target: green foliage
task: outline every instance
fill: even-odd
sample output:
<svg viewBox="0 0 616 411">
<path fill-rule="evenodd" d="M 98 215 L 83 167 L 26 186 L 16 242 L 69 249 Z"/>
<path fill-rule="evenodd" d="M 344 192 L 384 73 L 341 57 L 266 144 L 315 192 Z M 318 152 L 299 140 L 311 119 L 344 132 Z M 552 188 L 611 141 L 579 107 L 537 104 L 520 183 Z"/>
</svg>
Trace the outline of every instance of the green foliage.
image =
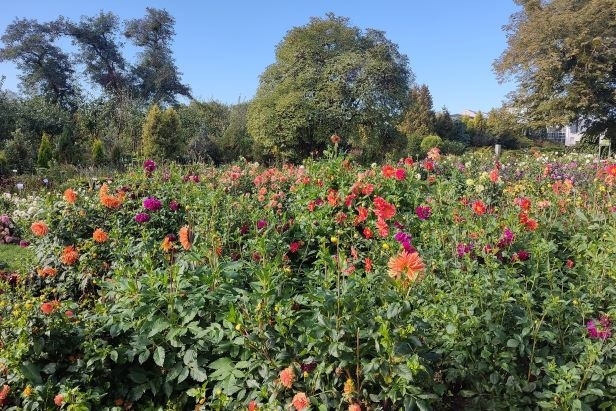
<svg viewBox="0 0 616 411">
<path fill-rule="evenodd" d="M 436 120 L 433 108 L 432 98 L 428 88 L 426 85 L 412 87 L 409 92 L 409 99 L 410 103 L 405 111 L 401 123 L 397 126 L 401 132 L 408 137 L 415 135 L 419 135 L 426 136 L 435 132 Z"/>
<path fill-rule="evenodd" d="M 362 155 L 367 159 L 377 154 L 383 156 L 397 136 L 394 126 L 406 106 L 408 88 L 412 78 L 407 57 L 399 53 L 396 45 L 386 39 L 383 32 L 369 29 L 363 32 L 358 28 L 350 26 L 347 19 L 328 14 L 326 18 L 312 18 L 307 25 L 290 30 L 276 49 L 276 61 L 261 75 L 259 89 L 248 110 L 247 119 L 248 131 L 258 145 L 279 159 L 297 160 L 308 157 L 314 151 L 323 152 L 334 132 L 343 137 L 345 146 L 352 150 L 366 152 Z"/>
<path fill-rule="evenodd" d="M 139 79 L 139 86 L 137 90 L 144 101 L 156 104 L 177 104 L 177 95 L 192 98 L 189 87 L 181 83 L 179 71 L 174 62 L 171 44 L 175 33 L 174 28 L 175 20 L 166 10 L 146 7 L 146 14 L 143 18 L 126 21 L 124 34 L 136 47 L 140 48 L 139 59 L 131 73 Z"/>
<path fill-rule="evenodd" d="M 38 149 L 37 160 L 37 166 L 40 167 L 45 168 L 49 167 L 49 163 L 53 160 L 53 151 L 51 142 L 48 134 L 43 133 L 40 144 Z"/>
<path fill-rule="evenodd" d="M 172 107 L 162 111 L 159 106 L 155 104 L 149 110 L 143 126 L 142 139 L 142 143 L 143 155 L 148 158 L 165 159 L 176 159 L 181 156 L 184 149 L 184 142 L 177 136 L 180 126 L 180 120 L 177 112 Z"/>
<path fill-rule="evenodd" d="M 440 147 L 443 154 L 461 155 L 465 152 L 467 148 L 465 144 L 459 141 L 455 141 L 444 139 L 441 143 Z"/>
<path fill-rule="evenodd" d="M 28 233 L 37 257 L 32 268 L 24 267 L 19 276 L 0 280 L 1 362 L 0 384 L 12 389 L 3 406 L 47 410 L 61 394 L 67 407 L 111 410 L 119 404 L 135 409 L 245 409 L 252 400 L 262 409 L 285 409 L 297 393 L 305 393 L 314 409 L 345 409 L 355 402 L 366 409 L 602 409 L 616 400 L 613 384 L 615 339 L 607 332 L 616 313 L 614 204 L 610 189 L 613 161 L 597 166 L 589 155 L 545 153 L 533 156 L 506 150 L 498 170 L 489 149 L 416 161 L 407 160 L 365 168 L 338 154 L 336 145 L 327 149 L 327 159 L 273 169 L 245 162 L 219 168 L 198 165 L 130 170 L 102 187 L 79 180 L 68 182 L 77 196 L 70 203 L 56 192 L 15 206 L 15 215 L 23 215 L 21 208 L 35 208 L 20 226 L 44 220 L 50 232 L 40 238 Z M 395 260 L 411 246 L 426 265 L 419 276 L 397 277 Z M 75 246 L 76 260 L 62 258 L 66 246 Z M 139 222 L 134 216 L 146 212 L 150 220 Z M 108 235 L 102 239 L 92 234 L 99 228 Z"/>
<path fill-rule="evenodd" d="M 33 19 L 17 19 L 6 27 L 5 31 L 1 38 L 4 45 L 0 50 L 0 61 L 13 61 L 22 72 L 22 81 L 24 90 L 32 95 L 43 95 L 48 100 L 65 107 L 70 107 L 74 102 L 76 91 L 72 84 L 73 69 L 68 54 L 55 44 L 55 40 L 59 36 L 58 25 L 54 23 L 39 23 Z"/>
<path fill-rule="evenodd" d="M 420 147 L 423 152 L 426 153 L 432 148 L 437 147 L 435 148 L 440 148 L 442 144 L 443 140 L 437 135 L 428 135 L 421 140 Z"/>
<path fill-rule="evenodd" d="M 92 163 L 94 165 L 99 165 L 104 164 L 106 160 L 104 150 L 103 143 L 100 139 L 96 138 L 92 143 L 91 153 Z"/>
<path fill-rule="evenodd" d="M 0 151 L 0 177 L 4 177 L 9 175 L 11 172 L 6 155 L 4 151 Z"/>
<path fill-rule="evenodd" d="M 614 141 L 616 134 L 616 117 L 613 98 L 616 61 L 616 49 L 613 42 L 616 32 L 614 21 L 614 3 L 610 0 L 591 0 L 582 2 L 574 0 L 556 0 L 548 2 L 519 2 L 523 7 L 511 17 L 510 22 L 506 27 L 508 42 L 508 47 L 493 66 L 502 81 L 513 76 L 519 84 L 512 102 L 525 114 L 530 128 L 567 124 L 581 119 L 588 128 L 587 132 L 596 136 L 604 132 Z"/>
<path fill-rule="evenodd" d="M 0 247 L 0 271 L 5 271 L 10 273 L 15 272 L 23 274 L 28 273 L 35 261 L 35 254 L 31 249 L 19 247 L 18 245 L 8 245 L 2 244 Z"/>
<path fill-rule="evenodd" d="M 7 142 L 5 146 L 4 151 L 7 161 L 9 169 L 16 170 L 20 174 L 28 173 L 33 171 L 34 167 L 35 152 L 24 133 L 19 129 L 12 133 L 12 139 Z"/>
</svg>

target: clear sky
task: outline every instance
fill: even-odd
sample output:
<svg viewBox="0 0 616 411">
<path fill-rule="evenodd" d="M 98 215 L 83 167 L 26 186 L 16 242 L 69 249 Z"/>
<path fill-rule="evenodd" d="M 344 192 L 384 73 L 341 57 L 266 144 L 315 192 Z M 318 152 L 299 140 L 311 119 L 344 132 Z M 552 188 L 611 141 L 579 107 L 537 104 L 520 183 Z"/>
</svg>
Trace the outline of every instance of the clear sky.
<svg viewBox="0 0 616 411">
<path fill-rule="evenodd" d="M 400 52 L 408 56 L 416 84 L 426 84 L 432 94 L 435 111 L 445 107 L 454 115 L 466 109 L 486 111 L 501 106 L 506 94 L 514 88 L 513 84 L 498 84 L 491 65 L 506 48 L 506 37 L 502 28 L 518 8 L 512 0 L 252 0 L 239 1 L 201 0 L 150 1 L 138 0 L 5 0 L 0 11 L 0 34 L 16 18 L 29 18 L 44 22 L 63 16 L 76 21 L 82 16 L 94 16 L 101 10 L 114 12 L 123 20 L 144 17 L 146 7 L 165 8 L 175 19 L 174 56 L 184 83 L 190 86 L 195 97 L 203 101 L 215 100 L 228 104 L 250 100 L 256 92 L 260 75 L 268 65 L 273 63 L 275 47 L 293 27 L 306 25 L 312 17 L 323 17 L 329 12 L 349 19 L 352 26 L 382 30 L 388 39 L 398 45 Z M 6 76 L 4 89 L 17 90 L 18 79 L 15 65 L 0 62 L 0 76 Z"/>
</svg>

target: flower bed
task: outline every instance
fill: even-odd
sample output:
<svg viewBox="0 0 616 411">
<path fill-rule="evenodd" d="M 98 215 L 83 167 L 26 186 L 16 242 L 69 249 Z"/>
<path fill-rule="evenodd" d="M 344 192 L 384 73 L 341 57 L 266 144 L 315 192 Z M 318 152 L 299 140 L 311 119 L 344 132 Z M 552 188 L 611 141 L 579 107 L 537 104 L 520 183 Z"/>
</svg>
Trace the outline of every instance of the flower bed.
<svg viewBox="0 0 616 411">
<path fill-rule="evenodd" d="M 0 405 L 22 409 L 202 409 L 213 410 L 352 409 L 499 409 L 503 408 L 590 409 L 608 408 L 616 400 L 614 350 L 611 321 L 615 316 L 616 240 L 615 164 L 575 155 L 547 157 L 536 153 L 495 162 L 488 156 L 443 157 L 434 149 L 425 160 L 402 159 L 394 164 L 363 168 L 339 156 L 276 169 L 245 162 L 221 168 L 162 166 L 152 163 L 90 189 L 71 187 L 42 199 L 43 208 L 27 223 L 38 266 L 11 283 L 0 281 Z"/>
</svg>

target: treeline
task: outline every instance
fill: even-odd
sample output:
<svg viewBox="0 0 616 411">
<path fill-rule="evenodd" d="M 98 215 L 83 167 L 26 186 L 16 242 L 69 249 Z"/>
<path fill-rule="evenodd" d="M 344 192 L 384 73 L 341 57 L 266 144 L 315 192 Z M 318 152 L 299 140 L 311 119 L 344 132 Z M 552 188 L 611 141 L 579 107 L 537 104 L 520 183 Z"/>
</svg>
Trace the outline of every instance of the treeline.
<svg viewBox="0 0 616 411">
<path fill-rule="evenodd" d="M 121 166 L 136 158 L 149 157 L 186 162 L 231 162 L 241 157 L 259 161 L 296 161 L 324 150 L 333 134 L 342 136 L 342 146 L 359 161 L 376 161 L 388 155 L 419 155 L 436 145 L 449 152 L 460 152 L 471 146 L 491 145 L 497 142 L 514 148 L 524 143 L 524 129 L 509 109 L 500 109 L 465 117 L 452 116 L 446 109 L 434 111 L 428 86 L 416 84 L 406 56 L 380 31 L 350 26 L 348 19 L 329 14 L 323 18 L 312 18 L 307 25 L 290 30 L 276 49 L 276 61 L 264 70 L 256 95 L 251 101 L 228 105 L 213 101 L 198 101 L 192 97 L 190 87 L 183 83 L 173 57 L 174 18 L 165 10 L 147 8 L 144 18 L 121 22 L 115 14 L 106 12 L 74 22 L 63 17 L 51 22 L 40 23 L 35 20 L 18 19 L 8 26 L 1 38 L 0 60 L 14 62 L 21 72 L 20 95 L 0 88 L 0 174 L 31 173 L 38 167 L 50 167 L 56 164 Z M 124 41 L 138 50 L 135 62 L 125 58 Z M 74 46 L 69 52 L 63 48 L 68 38 Z"/>
</svg>

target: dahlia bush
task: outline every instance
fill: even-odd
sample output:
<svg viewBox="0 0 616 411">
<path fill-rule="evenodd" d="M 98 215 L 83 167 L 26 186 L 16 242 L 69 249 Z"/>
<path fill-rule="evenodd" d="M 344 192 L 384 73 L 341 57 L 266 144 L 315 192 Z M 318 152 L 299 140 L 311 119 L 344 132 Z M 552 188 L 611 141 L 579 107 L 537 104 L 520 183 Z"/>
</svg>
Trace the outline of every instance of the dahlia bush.
<svg viewBox="0 0 616 411">
<path fill-rule="evenodd" d="M 609 409 L 616 400 L 616 343 L 611 330 L 616 302 L 616 163 L 582 155 L 529 152 L 505 153 L 499 162 L 485 152 L 447 157 L 432 149 L 425 159 L 404 158 L 386 164 L 361 167 L 334 150 L 323 159 L 275 168 L 244 162 L 217 168 L 204 165 L 179 166 L 146 161 L 143 167 L 87 187 L 72 180 L 55 192 L 36 198 L 37 210 L 22 216 L 23 237 L 37 256 L 36 266 L 9 282 L 0 278 L 0 405 L 7 409 L 309 410 Z"/>
</svg>

